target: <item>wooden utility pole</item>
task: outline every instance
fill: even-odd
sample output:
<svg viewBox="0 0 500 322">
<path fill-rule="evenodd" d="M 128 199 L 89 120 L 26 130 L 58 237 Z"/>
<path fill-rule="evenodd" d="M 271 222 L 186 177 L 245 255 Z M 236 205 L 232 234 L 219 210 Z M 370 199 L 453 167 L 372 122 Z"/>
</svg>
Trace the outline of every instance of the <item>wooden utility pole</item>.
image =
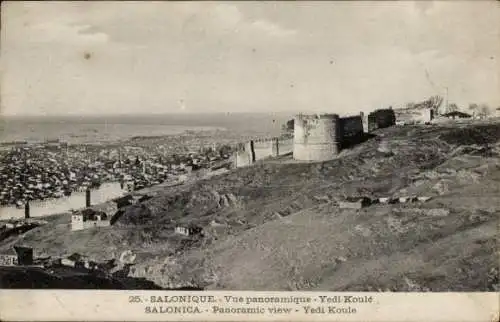
<svg viewBox="0 0 500 322">
<path fill-rule="evenodd" d="M 445 113 L 448 113 L 449 109 L 448 91 L 448 87 L 444 88 L 446 89 L 445 104 Z"/>
</svg>

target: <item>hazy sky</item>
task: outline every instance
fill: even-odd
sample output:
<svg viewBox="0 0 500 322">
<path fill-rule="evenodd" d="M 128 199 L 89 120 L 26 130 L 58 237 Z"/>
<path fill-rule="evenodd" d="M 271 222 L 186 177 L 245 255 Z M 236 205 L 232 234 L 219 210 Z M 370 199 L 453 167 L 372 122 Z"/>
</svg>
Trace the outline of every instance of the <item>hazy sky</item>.
<svg viewBox="0 0 500 322">
<path fill-rule="evenodd" d="M 444 94 L 448 86 L 450 101 L 465 106 L 470 102 L 485 103 L 499 107 L 500 3 L 494 1 L 392 2 L 242 2 L 47 2 L 2 2 L 1 57 L 1 114 L 60 114 L 204 112 L 271 111 L 326 111 L 346 114 L 422 100 L 431 95 Z"/>
</svg>

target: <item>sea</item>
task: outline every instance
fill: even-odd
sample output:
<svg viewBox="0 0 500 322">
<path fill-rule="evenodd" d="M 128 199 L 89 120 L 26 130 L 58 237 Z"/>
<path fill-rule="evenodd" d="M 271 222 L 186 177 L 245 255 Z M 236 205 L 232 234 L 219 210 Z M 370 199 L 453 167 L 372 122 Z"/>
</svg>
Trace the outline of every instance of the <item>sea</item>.
<svg viewBox="0 0 500 322">
<path fill-rule="evenodd" d="M 33 143 L 56 139 L 73 144 L 78 144 L 102 142 L 113 142 L 126 140 L 136 136 L 157 136 L 174 135 L 189 131 L 214 131 L 212 130 L 243 132 L 260 136 L 275 135 L 279 133 L 282 124 L 290 117 L 289 113 L 214 113 L 210 114 L 132 115 L 125 115 L 71 116 L 32 116 L 28 117 L 6 116 L 0 117 L 0 143 L 26 142 Z"/>
</svg>

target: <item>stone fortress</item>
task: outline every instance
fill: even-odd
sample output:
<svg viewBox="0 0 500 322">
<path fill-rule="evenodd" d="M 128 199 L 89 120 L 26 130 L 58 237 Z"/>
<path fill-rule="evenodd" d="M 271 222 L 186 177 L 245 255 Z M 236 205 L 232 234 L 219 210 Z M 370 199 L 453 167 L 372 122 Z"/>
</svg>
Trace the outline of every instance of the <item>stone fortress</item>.
<svg viewBox="0 0 500 322">
<path fill-rule="evenodd" d="M 234 157 L 235 166 L 240 167 L 249 165 L 260 159 L 292 153 L 295 161 L 325 161 L 333 159 L 342 150 L 348 147 L 362 142 L 367 134 L 377 129 L 393 126 L 396 122 L 396 116 L 391 107 L 387 109 L 379 109 L 366 115 L 362 111 L 359 115 L 342 117 L 337 114 L 298 114 L 294 118 L 293 138 L 274 138 L 250 141 L 240 145 Z"/>
</svg>

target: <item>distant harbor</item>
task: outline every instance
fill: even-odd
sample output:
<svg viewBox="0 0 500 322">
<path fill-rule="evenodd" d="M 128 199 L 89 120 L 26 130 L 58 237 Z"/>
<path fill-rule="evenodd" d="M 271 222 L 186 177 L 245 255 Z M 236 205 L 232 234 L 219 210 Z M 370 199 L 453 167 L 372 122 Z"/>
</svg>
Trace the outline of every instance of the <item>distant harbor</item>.
<svg viewBox="0 0 500 322">
<path fill-rule="evenodd" d="M 58 140 L 66 142 L 70 144 L 95 144 L 101 142 L 117 142 L 130 139 L 137 136 L 156 136 L 175 135 L 183 133 L 187 131 L 206 131 L 223 130 L 223 127 L 211 126 L 207 126 L 163 124 L 129 124 L 129 120 L 115 117 L 107 120 L 88 118 L 77 119 L 73 118 L 51 118 L 47 117 L 33 118 L 26 117 L 24 118 L 0 118 L 0 130 L 2 134 L 0 138 L 0 142 L 2 145 L 43 143 L 47 141 Z"/>
</svg>

